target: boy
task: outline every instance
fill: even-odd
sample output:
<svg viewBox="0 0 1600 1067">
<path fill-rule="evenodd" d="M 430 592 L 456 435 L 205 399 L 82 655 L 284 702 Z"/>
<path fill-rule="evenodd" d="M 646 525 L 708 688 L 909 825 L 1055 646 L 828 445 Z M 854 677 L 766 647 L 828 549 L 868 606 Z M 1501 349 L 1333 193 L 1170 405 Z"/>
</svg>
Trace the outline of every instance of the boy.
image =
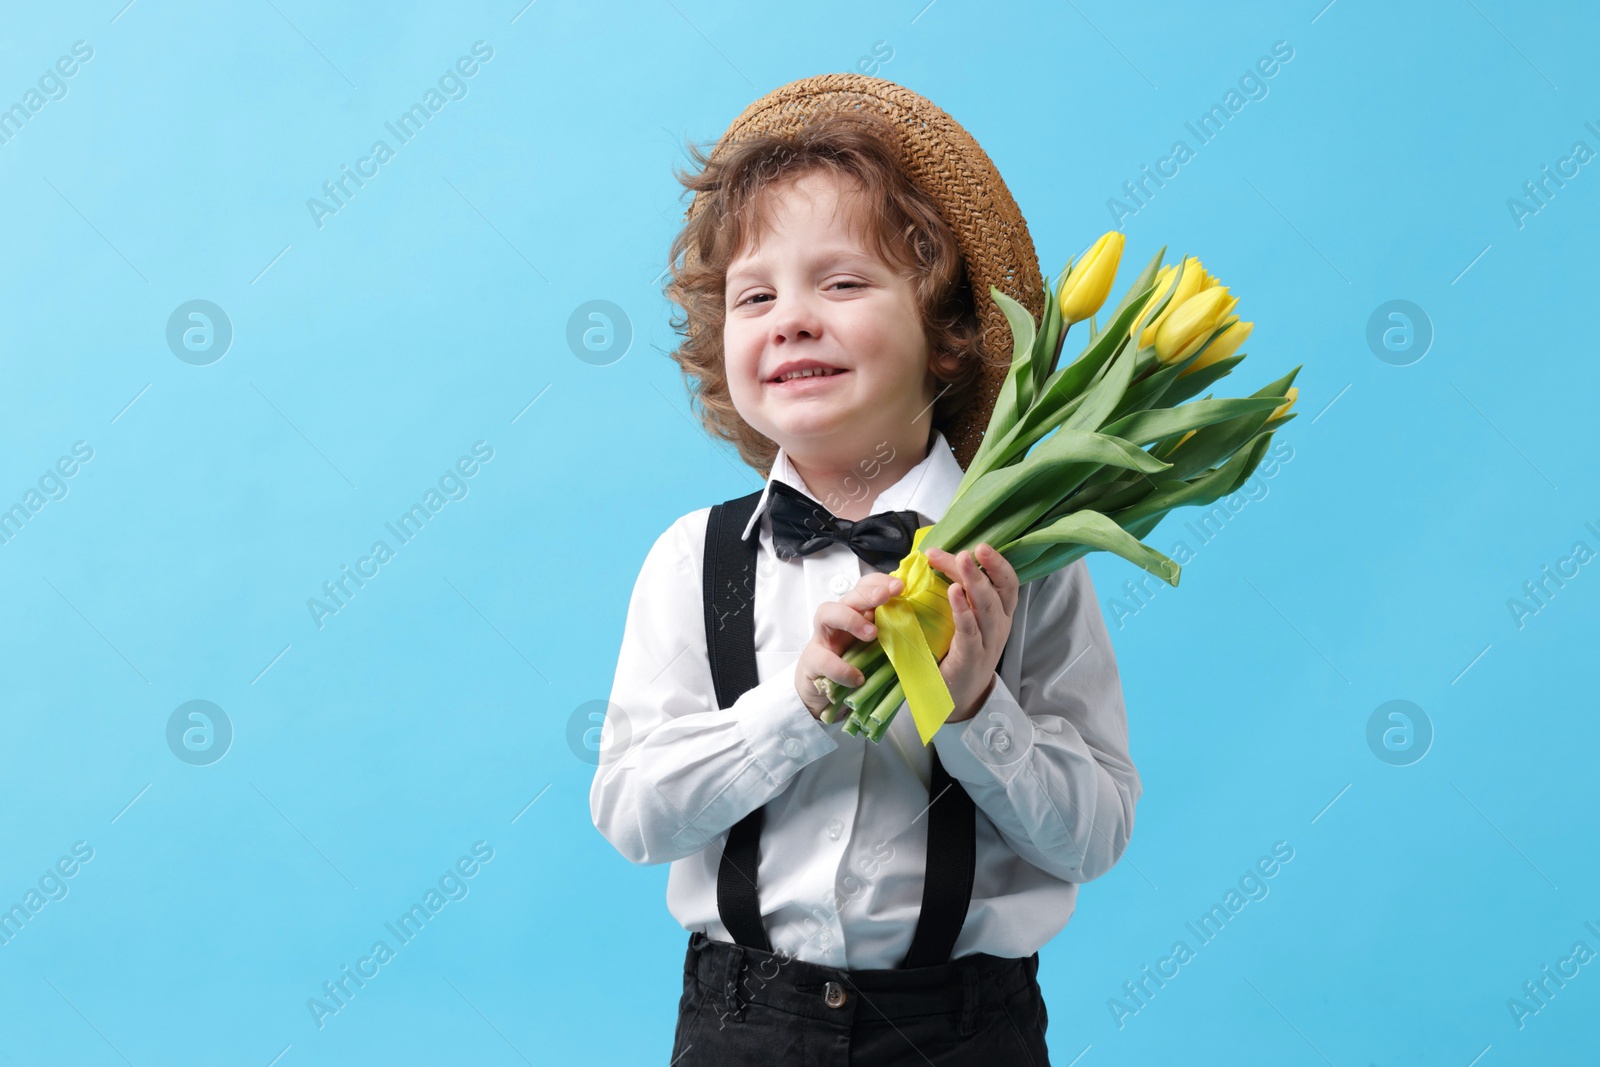
<svg viewBox="0 0 1600 1067">
<path fill-rule="evenodd" d="M 1126 848 L 1141 787 L 1129 755 L 1121 682 L 1083 561 L 1019 589 L 1015 572 L 989 545 L 958 556 L 930 551 L 929 562 L 947 576 L 956 634 L 940 667 L 956 708 L 926 748 L 903 707 L 880 745 L 822 723 L 819 677 L 854 686 L 863 680 L 840 654 L 872 633 L 873 609 L 899 591 L 888 573 L 909 550 L 911 532 L 942 517 L 988 418 L 1009 346 L 987 285 L 1008 289 L 1037 316 L 1043 294 L 1031 242 L 1000 177 L 967 133 L 925 99 L 882 79 L 833 74 L 785 85 L 749 108 L 685 184 L 697 195 L 675 246 L 669 294 L 685 309 L 686 342 L 673 354 L 697 389 L 702 420 L 769 479 L 763 491 L 680 517 L 651 547 L 631 598 L 590 810 L 597 829 L 632 863 L 670 862 L 668 908 L 690 935 L 672 1064 L 1048 1064 L 1045 1005 L 1037 981 L 1038 949 L 1066 925 L 1080 884 L 1107 872 Z"/>
</svg>

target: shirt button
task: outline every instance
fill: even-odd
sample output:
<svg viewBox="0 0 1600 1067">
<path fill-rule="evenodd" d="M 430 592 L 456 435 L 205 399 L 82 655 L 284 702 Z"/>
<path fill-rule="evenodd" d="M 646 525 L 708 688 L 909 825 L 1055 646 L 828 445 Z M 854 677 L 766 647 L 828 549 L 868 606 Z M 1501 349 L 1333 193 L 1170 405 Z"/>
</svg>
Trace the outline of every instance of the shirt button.
<svg viewBox="0 0 1600 1067">
<path fill-rule="evenodd" d="M 803 747 L 799 741 L 793 738 L 788 738 L 783 745 L 783 750 L 785 754 L 791 758 L 799 758 L 803 751 Z"/>
<path fill-rule="evenodd" d="M 826 829 L 830 838 L 834 840 L 838 840 L 842 833 L 843 825 L 841 821 L 837 819 L 832 819 L 827 825 Z"/>
<path fill-rule="evenodd" d="M 827 1006 L 831 1008 L 838 1008 L 843 1006 L 847 999 L 846 994 L 841 984 L 835 981 L 827 981 L 824 990 L 824 999 Z"/>
<path fill-rule="evenodd" d="M 842 595 L 848 591 L 852 587 L 852 583 L 848 577 L 844 574 L 840 574 L 831 579 L 830 588 L 833 594 L 838 595 Z"/>
<path fill-rule="evenodd" d="M 1003 727 L 991 727 L 986 733 L 984 740 L 986 744 L 998 754 L 1003 754 L 1009 750 L 1010 744 L 1009 735 Z"/>
</svg>

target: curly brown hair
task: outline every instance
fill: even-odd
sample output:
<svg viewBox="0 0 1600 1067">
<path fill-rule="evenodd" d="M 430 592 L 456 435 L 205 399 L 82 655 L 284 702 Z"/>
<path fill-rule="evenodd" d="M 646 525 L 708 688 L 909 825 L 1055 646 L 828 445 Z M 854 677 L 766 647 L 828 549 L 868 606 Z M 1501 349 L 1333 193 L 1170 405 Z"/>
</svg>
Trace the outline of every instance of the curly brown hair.
<svg viewBox="0 0 1600 1067">
<path fill-rule="evenodd" d="M 684 226 L 672 242 L 664 294 L 682 311 L 670 323 L 683 339 L 671 356 L 683 373 L 691 407 L 709 434 L 735 444 L 742 459 L 766 478 L 779 446 L 742 420 L 731 399 L 724 364 L 723 335 L 728 267 L 750 238 L 770 222 L 770 192 L 780 184 L 821 168 L 856 186 L 869 206 L 867 234 L 881 258 L 914 284 L 915 297 L 931 353 L 929 370 L 940 385 L 934 404 L 933 427 L 945 433 L 970 403 L 986 357 L 965 264 L 954 233 L 931 198 L 912 184 L 901 165 L 898 134 L 885 122 L 870 113 L 832 112 L 818 116 L 793 135 L 768 133 L 726 143 L 714 143 L 710 152 L 690 141 L 687 149 L 698 170 L 687 172 L 675 167 L 674 176 L 694 198 Z"/>
</svg>

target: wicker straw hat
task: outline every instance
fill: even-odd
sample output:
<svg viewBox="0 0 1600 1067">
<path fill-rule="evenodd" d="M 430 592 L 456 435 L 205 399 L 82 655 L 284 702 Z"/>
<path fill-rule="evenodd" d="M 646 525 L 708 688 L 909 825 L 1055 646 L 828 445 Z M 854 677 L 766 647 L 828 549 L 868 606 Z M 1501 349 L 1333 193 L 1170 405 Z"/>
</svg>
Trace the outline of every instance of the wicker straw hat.
<svg viewBox="0 0 1600 1067">
<path fill-rule="evenodd" d="M 964 470 L 978 449 L 1011 360 L 1011 335 L 1003 314 L 990 295 L 991 285 L 1020 302 L 1038 320 L 1042 314 L 1044 293 L 1036 252 L 1022 214 L 992 161 L 969 133 L 940 108 L 918 94 L 888 80 L 855 74 L 826 74 L 793 81 L 757 99 L 736 118 L 713 151 L 713 159 L 726 144 L 741 137 L 769 133 L 796 133 L 820 113 L 845 110 L 870 111 L 886 119 L 899 134 L 901 163 L 911 182 L 931 199 L 954 234 L 964 260 L 982 333 L 985 363 L 971 403 L 945 435 Z M 692 219 L 700 205 L 698 195 L 687 212 Z"/>
</svg>

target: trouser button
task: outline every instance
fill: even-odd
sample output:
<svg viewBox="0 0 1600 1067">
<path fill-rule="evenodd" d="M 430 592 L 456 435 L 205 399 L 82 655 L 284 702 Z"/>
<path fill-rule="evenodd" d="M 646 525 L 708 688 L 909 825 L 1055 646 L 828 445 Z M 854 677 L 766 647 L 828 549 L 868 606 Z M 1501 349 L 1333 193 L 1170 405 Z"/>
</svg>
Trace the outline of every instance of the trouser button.
<svg viewBox="0 0 1600 1067">
<path fill-rule="evenodd" d="M 824 988 L 824 1000 L 829 1008 L 838 1008 L 844 1005 L 847 999 L 845 991 L 840 983 L 833 981 L 828 981 Z"/>
</svg>

